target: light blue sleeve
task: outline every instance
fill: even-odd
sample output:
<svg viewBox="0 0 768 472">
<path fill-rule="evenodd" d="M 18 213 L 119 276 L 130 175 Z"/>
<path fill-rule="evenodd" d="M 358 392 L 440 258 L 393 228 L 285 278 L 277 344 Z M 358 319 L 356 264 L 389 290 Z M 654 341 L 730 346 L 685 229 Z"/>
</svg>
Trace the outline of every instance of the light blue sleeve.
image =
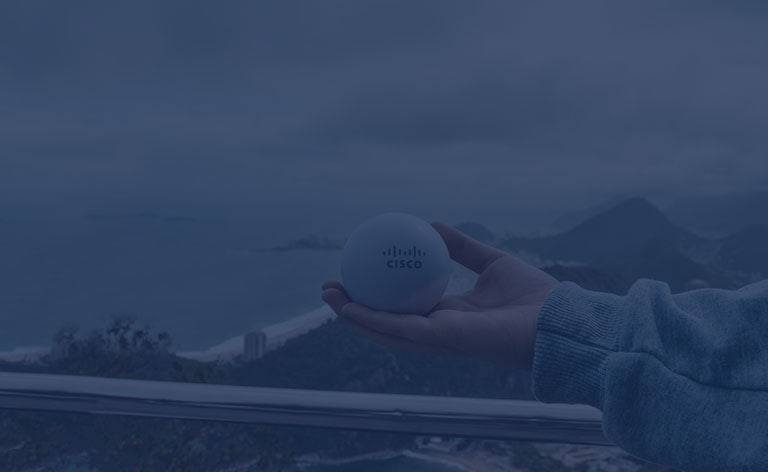
<svg viewBox="0 0 768 472">
<path fill-rule="evenodd" d="M 587 291 L 570 282 L 562 282 L 553 289 L 545 302 L 539 318 L 533 369 L 533 394 L 543 402 L 589 404 L 603 411 L 605 436 L 628 452 L 649 461 L 693 472 L 715 472 L 768 471 L 768 281 L 753 284 L 737 291 L 706 289 L 672 295 L 666 283 L 641 279 L 623 296 Z"/>
</svg>

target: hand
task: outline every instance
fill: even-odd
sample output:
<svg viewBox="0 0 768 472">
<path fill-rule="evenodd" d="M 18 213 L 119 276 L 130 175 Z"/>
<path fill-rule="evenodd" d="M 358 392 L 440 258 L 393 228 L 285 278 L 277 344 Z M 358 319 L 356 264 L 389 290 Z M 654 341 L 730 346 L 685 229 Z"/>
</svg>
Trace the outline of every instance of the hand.
<svg viewBox="0 0 768 472">
<path fill-rule="evenodd" d="M 351 301 L 341 283 L 337 281 L 329 281 L 323 284 L 323 300 L 356 331 L 387 347 L 412 351 L 423 351 L 465 356 L 491 361 L 506 366 L 530 370 L 532 365 L 539 312 L 548 294 L 557 281 L 553 277 L 499 249 L 482 243 L 447 225 L 436 222 L 431 225 L 437 230 L 447 245 L 451 258 L 479 275 L 473 289 L 461 294 L 444 296 L 434 309 L 425 316 L 414 314 L 397 314 L 373 310 L 361 304 Z"/>
</svg>

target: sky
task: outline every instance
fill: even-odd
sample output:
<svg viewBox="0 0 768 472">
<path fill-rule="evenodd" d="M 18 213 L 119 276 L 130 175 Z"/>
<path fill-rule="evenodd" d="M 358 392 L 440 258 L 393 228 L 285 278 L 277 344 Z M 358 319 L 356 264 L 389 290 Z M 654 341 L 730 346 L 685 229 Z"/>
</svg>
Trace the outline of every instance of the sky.
<svg viewBox="0 0 768 472">
<path fill-rule="evenodd" d="M 0 202 L 7 204 L 72 205 L 85 210 L 118 202 L 145 207 L 171 202 L 186 204 L 245 205 L 262 212 L 301 216 L 318 225 L 393 209 L 441 219 L 493 221 L 514 217 L 521 227 L 534 227 L 565 211 L 621 195 L 644 195 L 656 199 L 768 189 L 768 7 L 758 1 L 517 1 L 236 1 L 224 2 L 135 0 L 130 2 L 9 0 L 0 3 Z"/>
</svg>

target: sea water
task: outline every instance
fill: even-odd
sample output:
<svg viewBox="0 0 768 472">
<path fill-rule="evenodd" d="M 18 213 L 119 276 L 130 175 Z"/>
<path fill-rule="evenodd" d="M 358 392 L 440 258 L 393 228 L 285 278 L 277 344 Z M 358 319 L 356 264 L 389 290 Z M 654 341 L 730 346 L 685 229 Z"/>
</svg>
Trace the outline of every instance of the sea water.
<svg viewBox="0 0 768 472">
<path fill-rule="evenodd" d="M 259 249 L 306 236 L 301 227 L 283 228 L 255 219 L 210 218 L 194 219 L 173 218 L 150 214 L 113 216 L 103 215 L 5 219 L 0 224 L 0 327 L 0 352 L 24 346 L 49 345 L 53 335 L 60 327 L 74 325 L 84 333 L 105 328 L 113 316 L 124 315 L 135 317 L 139 325 L 149 324 L 155 331 L 168 331 L 180 350 L 204 349 L 227 339 L 306 312 L 322 305 L 320 284 L 328 278 L 338 278 L 340 251 L 327 250 L 263 251 Z"/>
</svg>

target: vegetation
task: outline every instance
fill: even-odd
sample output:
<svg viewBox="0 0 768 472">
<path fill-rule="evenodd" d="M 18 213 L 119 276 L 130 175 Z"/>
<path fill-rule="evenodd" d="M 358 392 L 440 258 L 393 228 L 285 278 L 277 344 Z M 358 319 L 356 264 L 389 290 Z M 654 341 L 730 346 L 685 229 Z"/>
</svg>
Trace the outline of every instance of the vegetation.
<svg viewBox="0 0 768 472">
<path fill-rule="evenodd" d="M 82 460 L 96 470 L 113 472 L 164 471 L 208 471 L 250 462 L 252 468 L 280 470 L 292 462 L 290 436 L 267 427 L 219 422 L 154 419 L 2 410 L 0 414 L 0 470 L 61 470 L 62 461 Z M 14 370 L 108 377 L 199 382 L 217 382 L 226 380 L 223 370 L 214 365 L 180 358 L 169 352 L 171 337 L 166 333 L 153 334 L 149 327 L 136 327 L 135 319 L 118 317 L 102 332 L 96 332 L 84 337 L 78 337 L 74 328 L 66 327 L 55 336 L 52 352 L 40 365 L 23 367 L 13 364 L 0 364 L 0 370 Z"/>
<path fill-rule="evenodd" d="M 149 327 L 137 327 L 134 319 L 119 316 L 103 331 L 80 337 L 74 328 L 63 328 L 56 336 L 52 354 L 37 365 L 0 364 L 0 369 L 126 378 L 225 383 L 274 387 L 506 398 L 531 398 L 528 374 L 468 359 L 388 351 L 353 333 L 340 321 L 330 322 L 256 361 L 219 365 L 183 359 L 170 352 L 171 338 L 165 333 L 153 334 Z M 417 448 L 420 438 L 415 435 L 373 432 L 260 426 L 228 423 L 18 411 L 1 411 L 0 416 L 0 470 L 60 471 L 66 465 L 78 462 L 98 471 L 181 471 L 240 470 L 283 470 L 303 454 L 316 454 L 326 458 L 340 458 L 381 451 Z M 501 455 L 509 455 L 517 467 L 535 467 L 529 470 L 559 470 L 558 461 L 541 455 L 532 446 L 516 443 L 497 442 Z M 492 454 L 493 442 L 464 440 L 460 447 L 485 448 Z M 576 277 L 595 277 L 594 273 L 579 271 Z"/>
</svg>

